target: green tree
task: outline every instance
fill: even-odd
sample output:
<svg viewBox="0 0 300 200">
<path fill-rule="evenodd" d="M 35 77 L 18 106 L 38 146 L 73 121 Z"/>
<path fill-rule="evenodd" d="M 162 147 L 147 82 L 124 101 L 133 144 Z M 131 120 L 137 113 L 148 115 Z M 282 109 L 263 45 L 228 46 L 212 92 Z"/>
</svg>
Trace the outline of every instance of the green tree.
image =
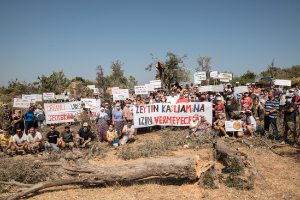
<svg viewBox="0 0 300 200">
<path fill-rule="evenodd" d="M 157 80 L 161 80 L 162 85 L 162 89 L 166 89 L 170 90 L 171 89 L 171 85 L 175 83 L 186 82 L 190 81 L 191 79 L 190 74 L 191 76 L 191 69 L 185 67 L 184 59 L 187 59 L 187 54 L 181 57 L 177 55 L 172 52 L 168 52 L 166 56 L 167 58 L 165 62 L 164 63 L 155 61 L 158 60 L 153 58 L 153 54 L 150 54 L 152 57 L 153 62 L 144 70 L 149 71 L 151 71 L 153 66 L 155 65 L 157 69 L 156 70 L 157 72 L 155 78 Z"/>
<path fill-rule="evenodd" d="M 133 76 L 129 76 L 129 77 L 128 81 L 129 79 L 128 86 L 129 92 L 133 92 L 135 88 L 133 87 L 136 86 L 137 86 L 138 82 L 138 80 L 137 82 Z"/>
<path fill-rule="evenodd" d="M 47 78 L 44 74 L 40 77 L 38 77 L 39 83 L 40 92 L 42 93 L 45 92 L 54 92 L 57 94 L 61 93 L 69 86 L 70 82 L 70 81 L 65 75 L 63 72 L 63 70 L 59 71 L 53 71 L 53 73 L 48 77 Z"/>
<path fill-rule="evenodd" d="M 124 63 L 120 63 L 118 59 L 117 61 L 111 63 L 113 64 L 109 67 L 112 69 L 111 76 L 113 76 L 113 82 L 115 86 L 120 86 L 122 84 L 126 84 L 127 82 L 127 78 L 122 74 L 124 74 L 124 70 L 121 70 L 121 68 Z"/>
<path fill-rule="evenodd" d="M 85 81 L 86 80 L 81 77 L 78 77 L 78 76 L 74 78 L 70 81 L 72 82 L 81 81 L 83 83 L 87 82 Z"/>
</svg>

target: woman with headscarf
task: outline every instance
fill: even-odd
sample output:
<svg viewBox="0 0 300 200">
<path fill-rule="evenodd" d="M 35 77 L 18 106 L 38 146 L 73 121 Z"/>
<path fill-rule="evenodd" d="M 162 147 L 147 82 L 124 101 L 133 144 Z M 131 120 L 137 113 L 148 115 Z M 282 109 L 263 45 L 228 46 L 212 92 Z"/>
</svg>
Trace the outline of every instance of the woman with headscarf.
<svg viewBox="0 0 300 200">
<path fill-rule="evenodd" d="M 116 108 L 117 109 L 113 110 L 112 117 L 112 124 L 114 125 L 115 129 L 118 133 L 119 139 L 122 135 L 122 130 L 124 125 L 123 118 L 123 112 L 120 107 L 120 104 L 116 104 Z"/>
<path fill-rule="evenodd" d="M 102 142 L 107 141 L 106 135 L 109 128 L 108 124 L 109 118 L 103 107 L 101 107 L 100 110 L 100 112 L 97 117 L 95 121 L 95 126 L 97 123 L 97 131 L 99 142 Z"/>
</svg>

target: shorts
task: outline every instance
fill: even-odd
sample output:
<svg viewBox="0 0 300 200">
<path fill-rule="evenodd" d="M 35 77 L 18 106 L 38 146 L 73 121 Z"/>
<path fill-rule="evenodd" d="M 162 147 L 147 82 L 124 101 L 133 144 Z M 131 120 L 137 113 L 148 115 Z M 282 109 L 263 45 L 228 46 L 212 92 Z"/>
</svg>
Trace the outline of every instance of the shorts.
<svg viewBox="0 0 300 200">
<path fill-rule="evenodd" d="M 259 131 L 259 127 L 257 123 L 255 126 L 252 126 L 252 130 L 255 132 L 258 132 Z"/>
<path fill-rule="evenodd" d="M 37 145 L 35 141 L 34 143 L 28 143 L 28 146 L 31 148 L 36 148 Z M 43 146 L 41 141 L 40 143 L 39 141 L 39 147 L 42 147 Z"/>
<path fill-rule="evenodd" d="M 125 134 L 122 139 L 121 141 L 121 145 L 125 145 L 128 141 L 129 139 L 129 135 L 131 134 Z M 132 134 L 132 139 L 134 137 Z"/>
<path fill-rule="evenodd" d="M 64 142 L 65 144 L 65 146 L 74 146 L 74 142 Z"/>
<path fill-rule="evenodd" d="M 77 143 L 83 144 L 83 143 L 80 139 L 76 139 L 75 141 L 76 143 L 79 142 Z M 90 148 L 92 144 L 90 143 L 92 142 L 88 142 L 86 145 L 86 147 Z M 86 142 L 88 140 L 83 141 Z"/>
<path fill-rule="evenodd" d="M 284 129 L 286 132 L 290 129 L 292 133 L 296 133 L 296 122 L 292 121 L 288 122 L 284 121 L 283 123 Z"/>
</svg>

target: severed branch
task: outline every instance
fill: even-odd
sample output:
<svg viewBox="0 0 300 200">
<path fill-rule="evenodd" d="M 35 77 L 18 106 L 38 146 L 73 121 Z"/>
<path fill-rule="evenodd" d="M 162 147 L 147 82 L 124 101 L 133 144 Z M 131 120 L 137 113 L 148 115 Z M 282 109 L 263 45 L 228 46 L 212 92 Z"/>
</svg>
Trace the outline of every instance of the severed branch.
<svg viewBox="0 0 300 200">
<path fill-rule="evenodd" d="M 285 156 L 277 152 L 268 144 L 267 145 L 267 141 L 266 143 L 263 139 L 259 139 L 264 142 L 272 152 L 280 156 L 284 156 L 283 157 Z"/>
<path fill-rule="evenodd" d="M 0 181 L 1 184 L 10 185 L 14 185 L 26 188 L 29 188 L 33 186 L 33 184 L 26 184 L 22 183 L 12 180 L 9 182 Z"/>
</svg>

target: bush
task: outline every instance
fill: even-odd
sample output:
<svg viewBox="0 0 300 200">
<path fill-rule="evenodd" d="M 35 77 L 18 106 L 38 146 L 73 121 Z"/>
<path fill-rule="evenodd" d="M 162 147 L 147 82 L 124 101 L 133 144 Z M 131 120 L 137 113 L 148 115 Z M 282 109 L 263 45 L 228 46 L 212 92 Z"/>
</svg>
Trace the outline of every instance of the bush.
<svg viewBox="0 0 300 200">
<path fill-rule="evenodd" d="M 8 88 L 4 90 L 3 93 L 5 95 L 7 95 L 13 92 L 15 90 L 11 88 Z"/>
</svg>

